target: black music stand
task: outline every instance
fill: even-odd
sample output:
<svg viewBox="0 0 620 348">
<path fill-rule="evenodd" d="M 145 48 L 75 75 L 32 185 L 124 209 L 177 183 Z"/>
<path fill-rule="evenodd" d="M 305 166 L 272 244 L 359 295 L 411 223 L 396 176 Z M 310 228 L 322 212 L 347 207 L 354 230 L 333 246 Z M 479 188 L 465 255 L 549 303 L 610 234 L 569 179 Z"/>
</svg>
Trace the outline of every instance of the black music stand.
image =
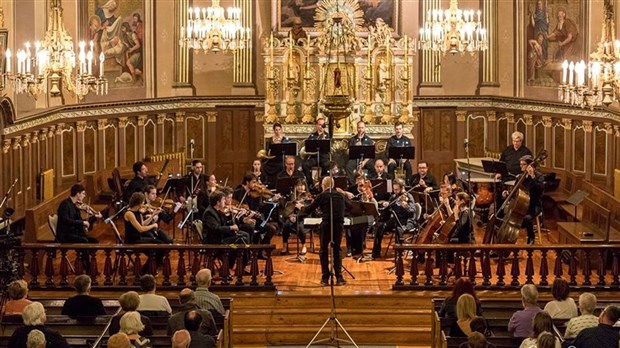
<svg viewBox="0 0 620 348">
<path fill-rule="evenodd" d="M 484 160 L 481 160 L 484 172 L 492 174 L 500 174 L 503 176 L 501 177 L 506 177 L 510 174 L 508 171 L 506 163 L 502 161 L 486 160 L 482 159 Z"/>
<path fill-rule="evenodd" d="M 285 156 L 296 156 L 298 151 L 297 148 L 297 143 L 293 142 L 289 143 L 279 143 L 275 144 L 273 143 L 269 145 L 269 151 L 270 155 L 281 156 L 282 160 L 282 164 L 284 168 Z"/>
<path fill-rule="evenodd" d="M 301 177 L 294 176 L 292 177 L 281 177 L 277 178 L 276 185 L 276 192 L 281 193 L 279 194 L 285 195 L 289 194 L 294 191 L 295 187 L 297 183 L 300 179 L 304 179 Z"/>
<path fill-rule="evenodd" d="M 371 202 L 351 201 L 352 209 L 351 207 L 350 215 L 353 217 L 368 215 L 372 215 L 375 219 L 380 215 L 375 204 Z"/>
<path fill-rule="evenodd" d="M 358 163 L 366 159 L 375 159 L 375 145 L 356 145 L 349 147 L 349 160 L 354 159 L 358 161 Z"/>
<path fill-rule="evenodd" d="M 574 221 L 578 221 L 577 214 L 577 208 L 588 195 L 589 197 L 589 193 L 581 190 L 578 190 L 572 194 L 569 198 L 567 198 L 566 202 L 574 206 Z"/>
<path fill-rule="evenodd" d="M 307 152 L 317 152 L 317 164 L 320 153 L 329 153 L 331 148 L 331 139 L 306 139 L 304 144 Z"/>
<path fill-rule="evenodd" d="M 334 188 L 339 188 L 346 191 L 349 185 L 348 184 L 348 178 L 345 176 L 337 176 L 332 177 L 334 181 Z"/>
<path fill-rule="evenodd" d="M 374 194 L 383 196 L 387 195 L 388 191 L 388 180 L 384 179 L 370 179 L 371 185 L 374 189 Z"/>
<path fill-rule="evenodd" d="M 415 158 L 415 147 L 413 146 L 403 146 L 399 147 L 389 147 L 388 150 L 388 158 L 397 159 L 406 159 L 410 160 Z"/>
</svg>

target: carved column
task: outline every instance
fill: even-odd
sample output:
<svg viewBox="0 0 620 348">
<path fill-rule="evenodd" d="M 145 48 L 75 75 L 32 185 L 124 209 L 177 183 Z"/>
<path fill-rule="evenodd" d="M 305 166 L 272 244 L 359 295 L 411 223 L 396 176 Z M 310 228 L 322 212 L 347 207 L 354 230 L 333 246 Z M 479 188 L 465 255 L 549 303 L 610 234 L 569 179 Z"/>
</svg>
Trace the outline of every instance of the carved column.
<svg viewBox="0 0 620 348">
<path fill-rule="evenodd" d="M 22 152 L 21 136 L 17 136 L 11 140 L 13 140 L 11 145 L 12 159 L 11 166 L 8 168 L 13 168 L 11 178 L 12 180 L 19 179 L 15 186 L 12 192 L 13 203 L 13 207 L 16 211 L 15 215 L 19 216 L 22 215 L 23 202 L 21 201 L 21 197 L 23 197 L 23 188 L 26 186 L 24 182 L 25 175 L 24 174 L 24 166 L 21 164 L 23 163 Z"/>
<path fill-rule="evenodd" d="M 178 95 L 191 96 L 195 94 L 195 89 L 191 82 L 192 62 L 191 52 L 187 45 L 179 45 L 178 43 L 180 39 L 180 31 L 176 29 L 187 25 L 189 5 L 190 1 L 188 0 L 176 0 L 174 3 L 174 40 L 173 44 L 174 50 L 174 71 L 173 94 Z"/>
<path fill-rule="evenodd" d="M 128 122 L 128 117 L 120 117 L 118 120 L 118 131 L 119 147 L 118 151 L 119 159 L 119 166 L 127 166 L 126 149 L 127 144 L 126 141 L 126 129 Z"/>
<path fill-rule="evenodd" d="M 441 94 L 443 90 L 441 82 L 441 68 L 440 64 L 441 56 L 441 52 L 434 51 L 422 50 L 420 53 L 419 76 L 419 95 L 434 95 Z M 426 17 L 429 11 L 441 8 L 441 0 L 424 0 L 420 2 L 420 23 L 424 23 L 427 19 Z"/>
<path fill-rule="evenodd" d="M 535 148 L 534 143 L 534 138 L 533 133 L 534 135 L 533 124 L 533 116 L 528 114 L 524 114 L 523 117 L 524 120 L 526 125 L 525 137 L 526 143 L 525 145 L 530 149 L 534 149 Z"/>
<path fill-rule="evenodd" d="M 611 156 L 612 159 L 616 159 L 611 164 L 613 168 L 620 168 L 620 126 L 614 124 L 613 129 L 613 138 L 614 142 L 612 142 L 613 146 L 612 147 L 614 152 L 613 156 Z M 616 191 L 618 191 L 618 188 L 616 188 Z"/>
<path fill-rule="evenodd" d="M 42 170 L 46 170 L 50 168 L 50 159 L 48 155 L 46 157 L 48 144 L 47 137 L 48 128 L 43 128 L 38 134 L 38 141 L 39 145 L 38 158 Z"/>
<path fill-rule="evenodd" d="M 256 89 L 256 85 L 254 79 L 254 56 L 252 47 L 246 47 L 246 48 L 235 51 L 233 58 L 233 95 L 255 95 Z M 247 27 L 252 28 L 254 21 L 254 1 L 240 0 L 234 0 L 234 6 L 241 8 L 241 24 L 243 28 Z M 252 30 L 250 35 L 254 36 L 254 31 Z M 253 36 L 250 39 L 250 45 L 252 42 Z"/>
<path fill-rule="evenodd" d="M 64 123 L 59 123 L 54 131 L 54 160 L 54 164 L 56 180 L 56 186 L 62 186 L 62 152 L 61 153 L 62 145 L 62 131 L 65 125 Z"/>
<path fill-rule="evenodd" d="M 584 151 L 585 163 L 585 168 L 586 180 L 591 181 L 594 169 L 593 164 L 593 134 L 592 121 L 588 120 L 584 120 L 582 123 L 584 128 L 585 134 L 585 147 Z"/>
<path fill-rule="evenodd" d="M 157 146 L 155 151 L 159 153 L 164 153 L 164 122 L 166 115 L 165 113 L 161 113 L 157 115 L 156 124 L 157 143 L 156 144 Z"/>
<path fill-rule="evenodd" d="M 496 111 L 486 111 L 487 121 L 487 127 L 488 131 L 487 138 L 487 142 L 486 146 L 488 150 L 494 151 L 498 148 L 497 119 L 497 115 Z"/>
<path fill-rule="evenodd" d="M 421 155 L 422 148 L 421 147 L 421 131 L 420 122 L 421 110 L 413 110 L 410 120 L 411 122 L 411 128 L 410 132 L 412 145 L 416 147 L 416 158 L 412 162 L 412 168 L 417 168 L 417 164 Z M 412 171 L 416 172 L 415 169 Z"/>
<path fill-rule="evenodd" d="M 77 121 L 76 124 L 77 135 L 76 154 L 76 171 L 77 181 L 81 181 L 84 176 L 84 167 L 85 165 L 83 160 L 84 156 L 84 147 L 85 145 L 84 134 L 86 126 L 86 121 Z"/>
<path fill-rule="evenodd" d="M 544 128 L 544 133 L 545 139 L 544 148 L 550 153 L 551 153 L 552 145 L 554 140 L 553 137 L 552 118 L 548 116 L 543 116 L 542 119 L 543 124 Z M 543 162 L 543 163 L 550 167 L 552 167 L 553 166 L 552 159 L 550 158 Z"/>
<path fill-rule="evenodd" d="M 573 163 L 572 144 L 573 141 L 572 136 L 572 119 L 568 118 L 561 118 L 564 126 L 564 135 L 565 139 L 564 156 L 565 170 L 573 171 Z"/>
<path fill-rule="evenodd" d="M 47 162 L 47 168 L 53 168 L 55 172 L 55 176 L 58 176 L 58 173 L 55 160 L 56 156 L 55 145 L 56 147 L 55 134 L 56 126 L 51 126 L 48 130 L 46 140 L 47 144 L 45 151 Z"/>
<path fill-rule="evenodd" d="M 105 141 L 105 131 L 108 120 L 106 119 L 98 119 L 97 122 L 97 154 L 98 152 L 96 169 L 105 169 L 106 158 L 106 154 Z M 118 154 L 113 154 L 114 157 Z"/>
<path fill-rule="evenodd" d="M 604 125 L 606 133 L 607 149 L 609 152 L 607 156 L 606 173 L 607 173 L 606 180 L 606 187 L 613 187 L 614 177 L 614 165 L 613 160 L 615 157 L 615 152 L 613 131 L 612 124 L 607 122 Z"/>
<path fill-rule="evenodd" d="M 205 159 L 207 160 L 205 164 L 209 171 L 206 173 L 212 173 L 216 171 L 216 166 L 218 158 L 217 153 L 217 115 L 218 115 L 217 111 L 206 111 L 207 121 L 207 138 L 205 144 L 206 148 L 204 149 Z"/>
<path fill-rule="evenodd" d="M 462 158 L 466 156 L 464 147 L 462 145 L 464 141 L 466 133 L 466 128 L 467 124 L 466 123 L 467 111 L 461 110 L 455 111 L 457 124 L 456 125 L 456 144 L 461 144 L 461 146 L 456 146 L 456 158 Z"/>
<path fill-rule="evenodd" d="M 32 153 L 31 155 L 32 149 L 30 145 L 31 134 L 26 132 L 23 136 L 21 144 L 22 168 L 21 168 L 23 184 L 23 197 L 24 207 L 30 206 L 34 200 L 33 194 L 36 192 L 35 188 L 33 172 L 37 169 L 33 168 Z"/>
<path fill-rule="evenodd" d="M 498 41 L 498 0 L 481 0 L 483 18 L 482 22 L 487 31 L 488 45 L 488 49 L 480 52 L 480 82 L 478 88 L 478 94 L 482 95 L 497 94 L 499 85 L 499 62 Z"/>
<path fill-rule="evenodd" d="M 184 130 L 185 112 L 175 112 L 175 124 L 176 138 L 175 151 L 180 151 L 183 149 L 188 154 L 186 143 L 187 145 L 186 136 Z"/>
<path fill-rule="evenodd" d="M 500 140 L 500 142 L 503 141 L 503 145 L 500 146 L 500 150 L 507 146 L 511 145 L 511 135 L 516 129 L 514 114 L 514 113 L 510 112 L 506 112 L 505 115 L 507 120 L 508 126 L 508 130 L 507 139 Z"/>
<path fill-rule="evenodd" d="M 147 119 L 147 115 L 139 115 L 138 118 L 137 136 L 138 140 L 138 150 L 137 161 L 142 161 L 145 157 L 146 150 L 145 149 L 145 123 Z"/>
<path fill-rule="evenodd" d="M 4 168 L 4 172 L 5 174 L 1 176 L 0 183 L 1 192 L 6 192 L 10 184 L 11 180 L 15 180 L 11 176 L 10 164 L 11 163 L 11 153 L 8 151 L 11 147 L 11 139 L 4 139 L 2 146 L 2 168 Z"/>
</svg>

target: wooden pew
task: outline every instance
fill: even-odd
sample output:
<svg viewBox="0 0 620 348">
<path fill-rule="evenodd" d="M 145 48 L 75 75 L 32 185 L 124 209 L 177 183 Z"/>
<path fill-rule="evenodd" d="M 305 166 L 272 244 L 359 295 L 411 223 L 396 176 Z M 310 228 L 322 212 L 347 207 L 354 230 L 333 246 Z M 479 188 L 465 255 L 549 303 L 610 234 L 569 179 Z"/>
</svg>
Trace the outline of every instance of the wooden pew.
<svg viewBox="0 0 620 348">
<path fill-rule="evenodd" d="M 545 172 L 552 172 L 556 173 L 556 178 L 560 179 L 559 186 L 555 191 L 549 192 L 544 192 L 544 197 L 548 197 L 557 204 L 565 202 L 570 196 L 573 193 L 579 189 L 584 178 L 580 175 L 577 175 L 571 172 L 563 170 L 552 170 L 545 168 Z"/>
<path fill-rule="evenodd" d="M 557 226 L 559 233 L 559 244 L 601 244 L 609 242 L 609 227 L 611 214 L 609 210 L 598 204 L 587 196 L 582 203 L 583 209 L 582 221 L 562 222 L 558 222 Z M 585 232 L 592 235 L 584 235 Z"/>
<path fill-rule="evenodd" d="M 93 344 L 97 339 L 99 335 L 63 335 L 67 340 L 70 345 L 75 348 L 91 348 Z M 164 335 L 158 335 L 150 338 L 153 347 L 171 347 L 171 337 Z M 0 336 L 0 348 L 8 347 L 10 336 L 6 336 L 2 335 L 4 336 Z M 221 330 L 217 337 L 213 337 L 217 339 L 216 344 L 216 348 L 223 348 L 220 339 L 222 333 Z M 106 335 L 104 338 L 104 344 L 99 347 L 103 347 L 107 345 L 107 339 L 110 337 Z"/>
</svg>

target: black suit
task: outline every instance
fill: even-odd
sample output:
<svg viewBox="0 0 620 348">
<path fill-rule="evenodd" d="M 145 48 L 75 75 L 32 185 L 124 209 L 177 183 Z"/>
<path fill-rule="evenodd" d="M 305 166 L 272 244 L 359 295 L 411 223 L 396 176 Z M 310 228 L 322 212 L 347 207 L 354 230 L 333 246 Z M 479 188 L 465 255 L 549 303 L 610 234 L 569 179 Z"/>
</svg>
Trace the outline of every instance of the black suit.
<svg viewBox="0 0 620 348">
<path fill-rule="evenodd" d="M 394 135 L 389 138 L 388 139 L 385 153 L 389 156 L 390 148 L 396 147 L 407 147 L 412 146 L 410 139 L 406 136 L 402 135 L 399 139 Z M 410 178 L 412 174 L 412 169 L 410 161 L 406 160 L 403 165 L 406 174 L 405 179 L 406 180 Z M 389 157 L 397 162 L 388 165 L 388 172 L 393 175 L 395 169 L 399 167 L 399 158 Z"/>
<path fill-rule="evenodd" d="M 523 219 L 521 226 L 527 228 L 528 243 L 534 241 L 535 237 L 533 226 L 535 217 L 542 212 L 542 199 L 544 187 L 544 178 L 542 174 L 536 171 L 534 179 L 528 176 L 523 180 L 522 186 L 529 192 L 530 200 L 527 213 Z"/>
<path fill-rule="evenodd" d="M 365 145 L 363 146 L 373 145 L 374 143 L 368 135 L 365 135 L 360 139 L 357 134 L 350 139 L 348 143 L 349 151 L 352 146 L 356 146 Z M 354 183 L 358 162 L 357 164 L 358 158 L 352 158 L 350 156 L 345 168 L 350 182 Z M 362 169 L 366 169 L 370 174 L 374 173 L 374 159 L 369 159 L 366 163 Z"/>
<path fill-rule="evenodd" d="M 312 168 L 317 166 L 321 167 L 322 171 L 319 175 L 326 175 L 329 171 L 330 152 L 326 153 L 319 153 L 319 163 L 317 164 L 317 155 L 310 156 L 307 160 L 303 160 L 302 167 L 306 180 L 308 187 L 313 187 L 312 174 Z M 309 135 L 308 140 L 329 139 L 329 135 L 325 130 L 321 136 L 316 132 Z"/>
<path fill-rule="evenodd" d="M 66 300 L 62 309 L 61 314 L 66 315 L 72 318 L 93 318 L 100 315 L 106 315 L 106 312 L 101 300 L 98 298 L 93 297 L 89 295 L 77 295 Z"/>
<path fill-rule="evenodd" d="M 128 204 L 131 197 L 133 193 L 138 192 L 144 192 L 149 184 L 146 179 L 147 178 L 141 178 L 137 176 L 133 176 L 135 177 L 131 179 L 123 193 L 123 199 L 126 205 L 127 204 Z"/>
<path fill-rule="evenodd" d="M 245 232 L 232 230 L 231 227 L 226 224 L 225 217 L 212 207 L 208 207 L 205 211 L 202 218 L 203 224 L 203 233 L 204 243 L 209 244 L 227 244 L 239 242 L 244 243 L 242 242 L 248 243 L 249 235 Z"/>
<path fill-rule="evenodd" d="M 80 213 L 70 197 L 61 202 L 57 211 L 58 217 L 57 230 L 57 234 L 56 238 L 59 243 L 98 243 L 97 239 L 87 236 L 84 229 L 84 221 L 81 217 Z"/>
</svg>

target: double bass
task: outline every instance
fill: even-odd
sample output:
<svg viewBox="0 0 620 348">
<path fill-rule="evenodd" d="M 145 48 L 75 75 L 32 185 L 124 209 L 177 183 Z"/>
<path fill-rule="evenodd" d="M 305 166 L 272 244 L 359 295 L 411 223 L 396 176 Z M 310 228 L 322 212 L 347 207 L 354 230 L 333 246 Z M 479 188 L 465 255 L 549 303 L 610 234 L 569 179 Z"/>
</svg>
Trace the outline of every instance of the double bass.
<svg viewBox="0 0 620 348">
<path fill-rule="evenodd" d="M 521 186 L 527 175 L 522 173 L 512 189 L 509 193 L 501 207 L 497 208 L 495 213 L 489 219 L 483 240 L 483 244 L 489 244 L 495 238 L 495 244 L 514 244 L 518 237 L 523 220 L 528 210 L 530 202 L 529 192 L 525 191 Z M 531 165 L 535 166 L 539 164 L 547 158 L 549 153 L 543 148 L 538 154 Z M 503 219 L 498 218 L 496 213 L 504 210 L 505 214 Z M 498 219 L 501 222 L 495 231 Z"/>
</svg>

